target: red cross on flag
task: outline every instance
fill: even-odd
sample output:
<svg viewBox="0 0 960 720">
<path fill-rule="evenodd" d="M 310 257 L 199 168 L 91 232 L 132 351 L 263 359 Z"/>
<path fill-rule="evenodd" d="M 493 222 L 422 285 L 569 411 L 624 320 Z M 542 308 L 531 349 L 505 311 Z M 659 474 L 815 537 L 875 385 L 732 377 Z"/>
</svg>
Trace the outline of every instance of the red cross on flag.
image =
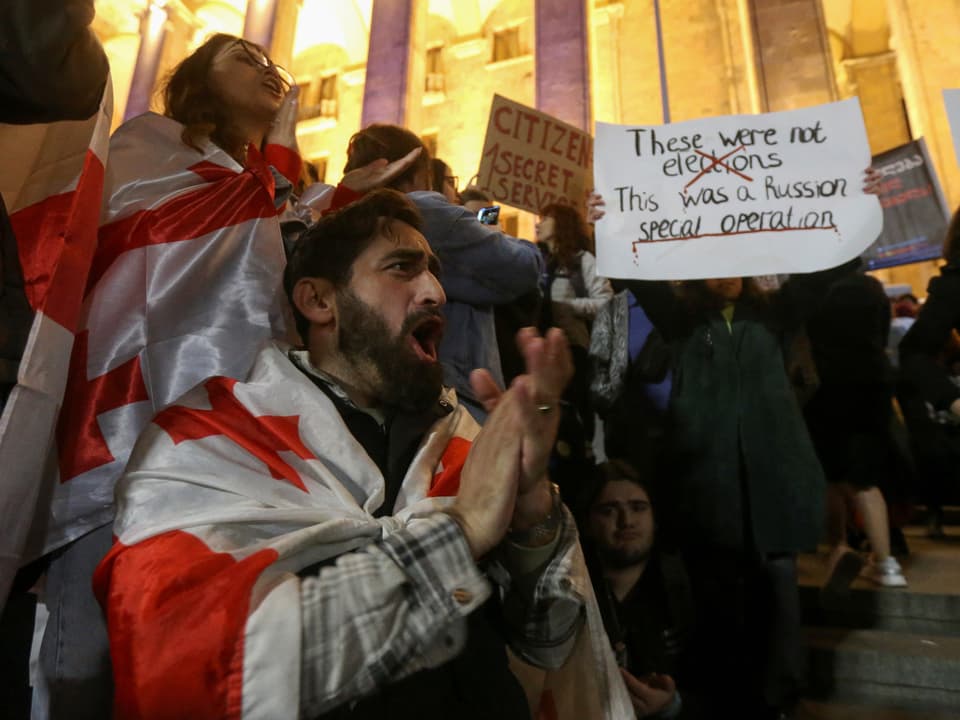
<svg viewBox="0 0 960 720">
<path fill-rule="evenodd" d="M 24 294 L 33 318 L 17 371 L 17 380 L 0 414 L 0 466 L 3 480 L 0 495 L 0 607 L 5 602 L 9 586 L 22 560 L 23 551 L 43 485 L 44 461 L 51 447 L 57 415 L 63 395 L 84 287 L 95 249 L 112 108 L 112 85 L 108 78 L 98 112 L 86 120 L 27 125 L 0 125 L 0 155 L 5 159 L 0 172 L 0 191 L 10 218 L 10 230 L 22 273 Z M 4 317 L 3 324 L 17 322 L 20 318 Z"/>
<path fill-rule="evenodd" d="M 45 541 L 32 554 L 49 551 L 113 519 L 113 490 L 138 435 L 150 418 L 193 386 L 213 376 L 244 377 L 262 340 L 284 332 L 281 278 L 285 260 L 279 227 L 275 180 L 266 158 L 253 148 L 244 167 L 209 140 L 197 151 L 181 140 L 182 125 L 171 119 L 149 112 L 122 125 L 110 140 L 96 253 L 90 262 L 82 296 L 73 302 L 77 340 L 69 361 L 63 407 L 57 422 L 53 490 Z"/>
</svg>

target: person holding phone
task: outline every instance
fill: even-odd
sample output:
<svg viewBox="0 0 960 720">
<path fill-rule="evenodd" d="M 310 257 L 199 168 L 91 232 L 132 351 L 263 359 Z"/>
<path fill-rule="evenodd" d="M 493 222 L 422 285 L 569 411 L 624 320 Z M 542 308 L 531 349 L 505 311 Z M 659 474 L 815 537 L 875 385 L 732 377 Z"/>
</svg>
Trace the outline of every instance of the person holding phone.
<svg viewBox="0 0 960 720">
<path fill-rule="evenodd" d="M 495 331 L 504 381 L 507 385 L 516 377 L 524 372 L 524 360 L 514 340 L 520 328 L 538 325 L 542 301 L 542 293 L 539 286 L 534 286 L 526 293 L 509 303 L 494 306 Z M 471 184 L 460 193 L 461 204 L 470 212 L 475 214 L 480 223 L 496 230 L 502 230 L 500 223 L 500 210 L 491 194 Z"/>
<path fill-rule="evenodd" d="M 475 186 L 469 186 L 459 193 L 460 202 L 468 211 L 475 213 L 480 223 L 499 228 L 499 220 L 500 208 L 496 205 L 492 196 L 487 192 Z"/>
<path fill-rule="evenodd" d="M 478 211 L 477 216 L 481 224 L 495 226 L 499 224 L 499 215 L 500 207 L 495 205 L 493 206 L 483 207 Z"/>
</svg>

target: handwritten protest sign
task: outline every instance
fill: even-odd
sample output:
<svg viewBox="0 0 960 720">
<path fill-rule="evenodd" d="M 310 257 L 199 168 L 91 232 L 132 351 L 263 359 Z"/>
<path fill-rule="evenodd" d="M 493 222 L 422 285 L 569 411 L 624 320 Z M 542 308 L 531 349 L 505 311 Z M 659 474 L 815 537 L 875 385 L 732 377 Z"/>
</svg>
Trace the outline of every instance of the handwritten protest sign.
<svg viewBox="0 0 960 720">
<path fill-rule="evenodd" d="M 883 212 L 883 230 L 876 242 L 864 255 L 869 269 L 874 269 L 916 262 L 940 257 L 949 218 L 949 212 L 942 194 L 937 176 L 928 155 L 924 140 L 921 138 L 876 156 L 872 165 L 881 177 L 878 188 L 878 196 Z"/>
<path fill-rule="evenodd" d="M 960 164 L 960 89 L 944 89 L 943 94 L 944 102 L 950 128 L 956 157 L 958 164 Z"/>
<path fill-rule="evenodd" d="M 597 223 L 598 274 L 610 277 L 653 279 L 688 279 L 816 271 L 841 264 L 863 252 L 881 231 L 882 215 L 877 197 L 862 193 L 863 174 L 871 159 L 859 104 L 855 99 L 799 110 L 752 116 L 728 116 L 657 126 L 627 126 L 598 123 L 595 147 L 595 178 L 597 190 L 606 200 L 606 216 Z"/>
<path fill-rule="evenodd" d="M 582 207 L 588 193 L 591 177 L 593 143 L 590 135 L 547 114 L 495 95 L 492 103 L 477 184 L 492 195 L 498 202 L 535 213 L 552 203 L 563 202 Z"/>
</svg>

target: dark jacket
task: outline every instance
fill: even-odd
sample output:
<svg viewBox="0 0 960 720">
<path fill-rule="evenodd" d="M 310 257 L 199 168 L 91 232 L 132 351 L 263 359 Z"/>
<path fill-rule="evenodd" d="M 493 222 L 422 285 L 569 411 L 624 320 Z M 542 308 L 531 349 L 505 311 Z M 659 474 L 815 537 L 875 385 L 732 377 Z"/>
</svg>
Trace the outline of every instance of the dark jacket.
<svg viewBox="0 0 960 720">
<path fill-rule="evenodd" d="M 821 385 L 805 408 L 810 433 L 828 481 L 849 483 L 858 488 L 870 488 L 898 475 L 903 466 L 890 432 L 892 412 L 893 374 L 886 352 L 891 316 L 890 305 L 881 283 L 853 268 L 849 274 L 839 279 L 831 286 L 818 310 L 808 321 L 807 329 Z"/>
<path fill-rule="evenodd" d="M 388 717 L 397 720 L 439 720 L 449 718 L 464 720 L 529 720 L 529 711 L 522 688 L 509 668 L 499 601 L 493 598 L 468 617 L 467 645 L 456 658 L 439 666 L 425 669 L 383 687 L 359 700 L 325 714 L 314 720 L 374 720 Z M 383 473 L 385 484 L 384 504 L 374 512 L 374 516 L 392 515 L 400 487 L 425 433 L 441 418 L 451 411 L 450 405 L 441 401 L 424 412 L 389 415 L 383 428 L 370 416 L 345 402 L 323 382 L 308 374 L 309 378 L 324 392 L 338 410 L 348 429 Z M 322 566 L 335 563 L 336 557 L 299 571 L 300 576 L 316 574 Z"/>
<path fill-rule="evenodd" d="M 880 282 L 874 278 L 855 270 L 832 284 L 817 311 L 809 318 L 807 329 L 819 377 L 823 385 L 846 384 L 864 384 L 888 386 L 892 383 L 892 370 L 886 355 L 886 349 L 891 319 L 890 303 Z"/>
<path fill-rule="evenodd" d="M 795 552 L 814 548 L 820 536 L 823 514 L 824 478 L 783 364 L 782 333 L 797 328 L 814 309 L 835 274 L 834 270 L 793 279 L 766 300 L 741 299 L 735 306 L 731 330 L 719 311 L 694 313 L 665 283 L 632 283 L 631 288 L 654 323 L 674 349 L 675 365 L 669 423 L 668 466 L 675 480 L 666 488 L 670 519 L 681 543 L 764 553 Z"/>
<path fill-rule="evenodd" d="M 899 347 L 901 375 L 903 382 L 915 389 L 918 394 L 936 410 L 946 410 L 960 395 L 960 389 L 950 381 L 946 368 L 936 359 L 944 349 L 953 329 L 960 330 L 960 265 L 953 264 L 941 267 L 941 276 L 931 279 L 928 288 L 928 296 L 916 320 L 902 340 Z"/>
</svg>

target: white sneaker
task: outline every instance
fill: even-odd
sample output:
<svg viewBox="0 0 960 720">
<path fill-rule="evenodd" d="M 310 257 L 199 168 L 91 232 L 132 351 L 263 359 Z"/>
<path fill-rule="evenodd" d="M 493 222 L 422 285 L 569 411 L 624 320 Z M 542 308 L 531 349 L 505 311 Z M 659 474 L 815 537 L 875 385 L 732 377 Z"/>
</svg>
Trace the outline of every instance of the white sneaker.
<svg viewBox="0 0 960 720">
<path fill-rule="evenodd" d="M 893 556 L 889 556 L 882 561 L 872 561 L 866 565 L 862 573 L 865 578 L 883 587 L 894 588 L 907 586 L 907 581 L 897 560 Z"/>
</svg>

